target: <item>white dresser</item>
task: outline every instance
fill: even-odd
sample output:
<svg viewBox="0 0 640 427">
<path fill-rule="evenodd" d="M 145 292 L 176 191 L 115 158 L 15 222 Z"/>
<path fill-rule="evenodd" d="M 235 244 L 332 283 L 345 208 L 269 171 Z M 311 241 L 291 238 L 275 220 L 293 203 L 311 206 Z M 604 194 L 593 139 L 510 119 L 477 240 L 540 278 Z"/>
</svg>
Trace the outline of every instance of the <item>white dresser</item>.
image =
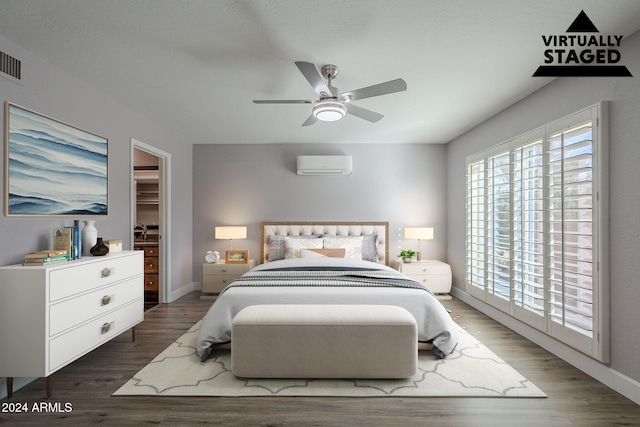
<svg viewBox="0 0 640 427">
<path fill-rule="evenodd" d="M 452 284 L 452 273 L 449 265 L 441 261 L 433 260 L 414 261 L 409 263 L 405 263 L 399 259 L 394 259 L 392 263 L 391 267 L 399 271 L 408 276 L 412 279 L 424 285 L 441 299 L 449 299 L 449 294 Z"/>
<path fill-rule="evenodd" d="M 144 314 L 143 301 L 143 251 L 124 251 L 100 257 L 87 256 L 79 260 L 44 266 L 28 266 L 16 265 L 0 267 L 0 377 L 6 377 L 9 397 L 12 392 L 13 377 L 47 377 L 47 396 L 51 396 L 51 380 L 50 375 L 85 354 L 143 321 Z"/>
</svg>

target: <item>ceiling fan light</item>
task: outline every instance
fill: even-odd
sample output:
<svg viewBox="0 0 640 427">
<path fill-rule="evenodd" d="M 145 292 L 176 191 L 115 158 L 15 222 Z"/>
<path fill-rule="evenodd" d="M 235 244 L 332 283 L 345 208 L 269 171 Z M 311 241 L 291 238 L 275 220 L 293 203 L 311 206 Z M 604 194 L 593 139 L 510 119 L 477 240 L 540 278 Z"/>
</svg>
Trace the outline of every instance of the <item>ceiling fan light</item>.
<svg viewBox="0 0 640 427">
<path fill-rule="evenodd" d="M 315 117 L 319 120 L 324 121 L 336 121 L 342 119 L 346 115 L 347 111 L 346 107 L 340 102 L 332 99 L 326 100 L 327 99 L 319 101 L 313 108 L 312 112 Z"/>
</svg>

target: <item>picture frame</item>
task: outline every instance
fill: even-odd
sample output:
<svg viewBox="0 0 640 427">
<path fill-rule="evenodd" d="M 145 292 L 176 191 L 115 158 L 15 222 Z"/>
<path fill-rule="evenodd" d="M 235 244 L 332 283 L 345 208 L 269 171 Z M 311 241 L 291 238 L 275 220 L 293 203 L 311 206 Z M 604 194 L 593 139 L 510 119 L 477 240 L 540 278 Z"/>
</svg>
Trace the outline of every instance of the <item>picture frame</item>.
<svg viewBox="0 0 640 427">
<path fill-rule="evenodd" d="M 225 254 L 225 263 L 236 264 L 244 264 L 248 263 L 248 250 L 227 250 Z"/>
<path fill-rule="evenodd" d="M 106 216 L 108 212 L 108 140 L 102 137 L 58 120 L 6 101 L 5 106 L 5 151 L 4 212 L 6 216 Z"/>
</svg>

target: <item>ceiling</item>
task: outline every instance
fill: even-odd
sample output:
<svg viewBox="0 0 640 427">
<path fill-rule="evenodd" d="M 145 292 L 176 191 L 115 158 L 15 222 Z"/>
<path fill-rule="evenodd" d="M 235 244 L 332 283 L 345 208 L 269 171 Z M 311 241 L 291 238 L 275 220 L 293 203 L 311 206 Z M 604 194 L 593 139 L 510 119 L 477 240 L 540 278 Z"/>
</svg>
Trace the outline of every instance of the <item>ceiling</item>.
<svg viewBox="0 0 640 427">
<path fill-rule="evenodd" d="M 601 33 L 628 36 L 640 28 L 640 1 L 634 0 L 389 0 L 77 0 L 1 0 L 0 5 L 0 34 L 26 49 L 42 57 L 136 111 L 174 130 L 187 143 L 284 143 L 293 142 L 446 143 L 553 80 L 531 76 L 544 61 L 542 35 L 563 33 L 583 9 Z M 263 105 L 253 104 L 252 99 L 318 99 L 316 94 L 293 62 L 306 61 L 319 65 L 336 64 L 341 71 L 333 83 L 344 92 L 402 77 L 407 83 L 407 91 L 358 101 L 353 103 L 386 116 L 375 124 L 349 115 L 341 121 L 301 127 L 311 112 L 311 104 Z"/>
</svg>

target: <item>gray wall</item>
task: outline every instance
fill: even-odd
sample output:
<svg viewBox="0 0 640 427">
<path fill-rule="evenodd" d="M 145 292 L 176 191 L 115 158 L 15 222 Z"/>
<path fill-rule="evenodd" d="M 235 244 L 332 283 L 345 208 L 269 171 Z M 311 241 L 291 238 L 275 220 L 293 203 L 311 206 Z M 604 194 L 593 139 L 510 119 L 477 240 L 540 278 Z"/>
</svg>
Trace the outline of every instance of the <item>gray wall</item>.
<svg viewBox="0 0 640 427">
<path fill-rule="evenodd" d="M 129 239 L 131 234 L 130 213 L 131 209 L 130 198 L 131 163 L 130 139 L 134 138 L 172 154 L 173 221 L 172 258 L 170 285 L 174 290 L 186 285 L 191 286 L 191 174 L 179 172 L 191 170 L 191 151 L 184 152 L 175 149 L 175 141 L 180 139 L 163 127 L 132 111 L 62 70 L 21 48 L 0 35 L 0 50 L 22 60 L 22 85 L 0 76 L 0 102 L 8 101 L 107 138 L 109 142 L 109 213 L 107 217 L 95 217 L 99 234 L 105 238 L 122 238 L 125 249 L 130 249 Z M 51 248 L 52 228 L 73 224 L 72 218 L 50 217 L 6 217 L 3 213 L 0 217 L 0 265 L 21 263 L 25 253 Z M 0 165 L 0 176 L 4 176 L 4 150 L 2 150 Z M 1 115 L 0 128 L 4 129 L 4 114 Z"/>
<path fill-rule="evenodd" d="M 640 264 L 638 257 L 640 250 L 640 199 L 638 186 L 640 182 L 640 64 L 640 32 L 622 41 L 622 61 L 636 77 L 630 78 L 565 78 L 559 79 L 448 144 L 447 149 L 447 171 L 449 199 L 447 206 L 449 222 L 447 238 L 447 259 L 453 270 L 455 287 L 465 290 L 464 275 L 465 251 L 465 220 L 464 216 L 465 196 L 465 156 L 518 135 L 600 101 L 610 100 L 610 261 L 611 317 L 611 368 L 640 382 L 640 311 L 638 307 L 640 300 Z"/>
<path fill-rule="evenodd" d="M 227 225 L 248 225 L 248 239 L 234 242 L 233 249 L 248 249 L 252 258 L 260 258 L 260 221 L 388 221 L 390 225 L 390 258 L 398 254 L 400 247 L 417 248 L 417 241 L 400 241 L 398 235 L 402 227 L 416 225 L 429 225 L 435 228 L 435 240 L 421 242 L 423 258 L 444 259 L 446 244 L 446 218 L 445 147 L 441 145 L 411 144 L 298 144 L 195 145 L 193 150 L 194 186 L 194 263 L 193 268 L 194 280 L 198 280 L 206 250 L 218 250 L 222 253 L 228 249 L 228 241 L 214 240 L 214 226 Z M 301 155 L 338 155 L 343 154 L 353 156 L 353 174 L 349 176 L 297 176 L 296 171 L 296 156 Z"/>
</svg>

